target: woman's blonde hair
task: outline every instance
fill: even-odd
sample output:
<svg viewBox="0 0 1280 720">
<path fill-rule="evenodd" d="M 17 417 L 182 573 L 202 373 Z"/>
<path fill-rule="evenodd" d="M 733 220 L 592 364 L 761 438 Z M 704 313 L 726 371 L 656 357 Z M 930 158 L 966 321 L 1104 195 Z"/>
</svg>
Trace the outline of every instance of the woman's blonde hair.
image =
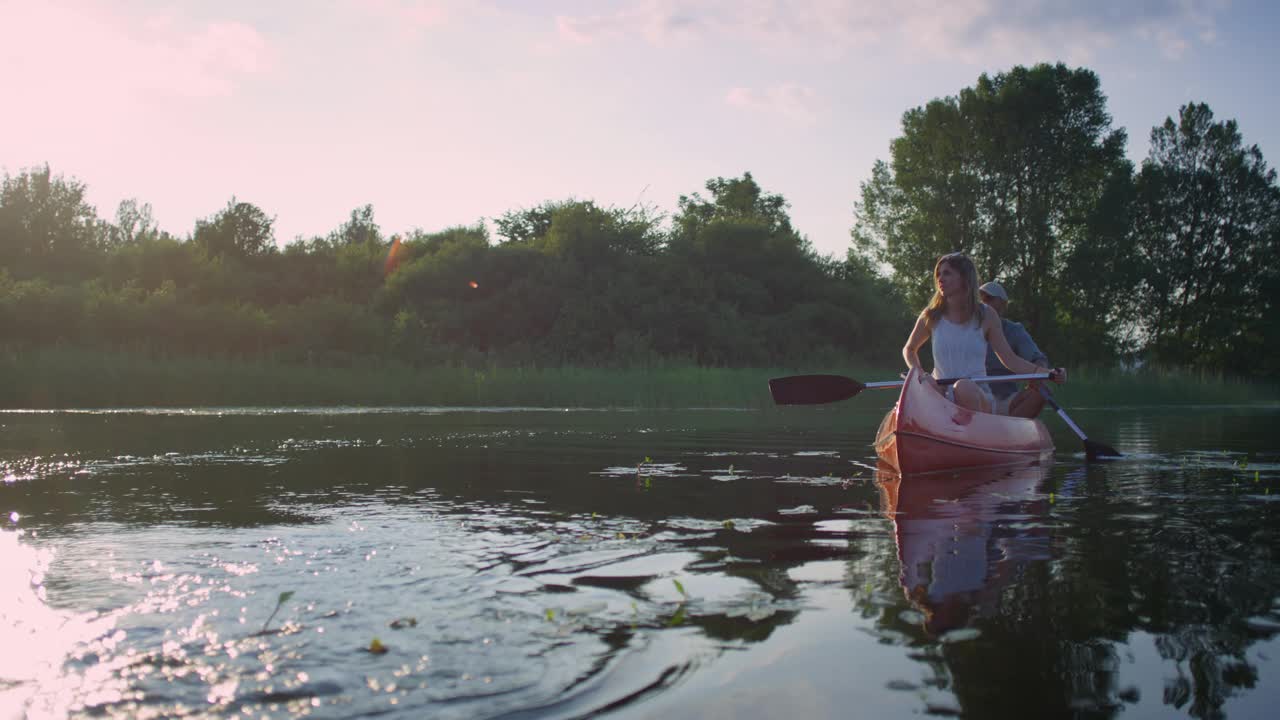
<svg viewBox="0 0 1280 720">
<path fill-rule="evenodd" d="M 970 317 L 981 324 L 982 305 L 979 294 L 976 268 L 972 260 L 962 253 L 954 252 L 940 256 L 934 267 L 934 294 L 922 313 L 925 317 L 927 326 L 932 329 L 946 308 L 946 299 L 937 288 L 936 279 L 944 264 L 950 266 L 966 283 L 965 301 L 970 312 Z"/>
</svg>

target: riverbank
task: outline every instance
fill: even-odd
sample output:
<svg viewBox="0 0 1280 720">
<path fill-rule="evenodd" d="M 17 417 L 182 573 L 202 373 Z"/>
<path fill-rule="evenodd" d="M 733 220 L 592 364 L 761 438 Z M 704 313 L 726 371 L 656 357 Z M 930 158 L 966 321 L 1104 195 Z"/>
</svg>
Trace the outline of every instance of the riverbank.
<svg viewBox="0 0 1280 720">
<path fill-rule="evenodd" d="M 124 407 L 331 406 L 602 407 L 671 408 L 710 407 L 761 409 L 771 407 L 766 380 L 781 375 L 809 372 L 841 373 L 865 381 L 894 379 L 901 368 L 825 367 L 791 368 L 703 368 L 686 365 L 639 368 L 555 368 L 457 367 L 415 368 L 399 364 L 368 361 L 348 368 L 222 358 L 160 357 L 145 354 L 85 352 L 62 348 L 0 352 L 0 408 L 46 409 Z M 1080 371 L 1057 393 L 1065 405 L 1249 404 L 1280 402 L 1280 386 L 1201 374 L 1096 372 Z M 878 406 L 889 400 L 883 391 L 874 394 Z"/>
</svg>

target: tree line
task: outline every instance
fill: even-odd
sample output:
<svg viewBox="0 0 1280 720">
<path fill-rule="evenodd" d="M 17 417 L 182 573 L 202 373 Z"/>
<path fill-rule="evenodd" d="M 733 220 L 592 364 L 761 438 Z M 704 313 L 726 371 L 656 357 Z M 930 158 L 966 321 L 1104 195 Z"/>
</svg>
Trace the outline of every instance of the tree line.
<svg viewBox="0 0 1280 720">
<path fill-rule="evenodd" d="M 999 279 L 1011 293 L 1011 316 L 1026 323 L 1056 364 L 1108 366 L 1135 357 L 1153 365 L 1275 376 L 1280 369 L 1276 316 L 1280 191 L 1257 146 L 1245 146 L 1235 121 L 1219 122 L 1204 104 L 1189 104 L 1151 131 L 1151 152 L 1138 170 L 1125 158 L 1126 134 L 1112 126 L 1097 76 L 1087 69 L 1042 65 L 981 77 L 975 86 L 906 112 L 887 161 L 877 161 L 854 204 L 851 248 L 843 258 L 820 255 L 792 224 L 784 196 L 765 191 L 750 174 L 709 180 L 703 190 L 680 196 L 669 218 L 649 207 L 615 208 L 572 198 L 508 212 L 493 222 L 493 237 L 485 224 L 386 235 L 367 204 L 326 235 L 277 244 L 273 216 L 235 197 L 180 238 L 158 228 L 147 203 L 126 199 L 108 221 L 85 201 L 86 185 L 38 166 L 4 177 L 0 189 L 0 323 L 10 347 L 58 345 L 161 354 L 202 354 L 340 365 L 371 357 L 421 365 L 458 364 L 627 366 L 669 362 L 716 366 L 801 366 L 895 362 L 913 315 L 927 300 L 936 256 L 959 249 L 973 255 L 984 279 Z"/>
<path fill-rule="evenodd" d="M 431 232 L 415 229 L 390 242 L 367 205 L 353 210 L 346 222 L 323 237 L 299 238 L 279 249 L 273 234 L 274 219 L 257 206 L 234 198 L 181 239 L 157 228 L 149 207 L 132 199 L 121 203 L 113 222 L 101 220 L 85 200 L 85 185 L 42 167 L 5 177 L 0 195 L 0 320 L 8 344 L 65 345 L 165 354 L 205 354 L 341 365 L 363 358 L 388 359 L 419 365 L 459 364 L 632 366 L 660 363 L 689 363 L 711 366 L 770 366 L 855 358 L 886 359 L 872 339 L 898 333 L 904 319 L 900 302 L 887 282 L 843 261 L 820 257 L 791 224 L 783 197 L 763 191 L 750 174 L 708 181 L 705 196 L 697 192 L 679 198 L 680 211 L 668 220 L 648 207 L 607 208 L 590 201 L 564 200 L 509 212 L 496 220 L 496 240 L 483 223 Z"/>
<path fill-rule="evenodd" d="M 889 266 L 894 283 L 913 308 L 921 306 L 931 291 L 929 267 L 940 253 L 958 250 L 971 254 L 983 279 L 999 279 L 1011 295 L 1010 315 L 1025 322 L 1056 364 L 1113 363 L 1130 358 L 1158 366 L 1187 368 L 1251 376 L 1280 374 L 1280 327 L 1275 316 L 1280 295 L 1280 190 L 1257 145 L 1246 146 L 1235 121 L 1217 121 L 1208 105 L 1192 102 L 1151 130 L 1149 154 L 1136 170 L 1126 156 L 1126 132 L 1112 127 L 1098 77 L 1090 70 L 1043 64 L 979 78 L 976 85 L 903 114 L 902 135 L 891 142 L 889 161 L 877 161 L 857 203 L 852 254 Z"/>
</svg>

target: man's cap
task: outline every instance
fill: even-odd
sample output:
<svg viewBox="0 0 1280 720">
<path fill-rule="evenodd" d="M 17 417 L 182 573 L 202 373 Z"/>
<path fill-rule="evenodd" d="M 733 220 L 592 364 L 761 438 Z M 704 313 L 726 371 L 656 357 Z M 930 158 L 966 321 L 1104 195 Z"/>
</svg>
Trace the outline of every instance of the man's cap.
<svg viewBox="0 0 1280 720">
<path fill-rule="evenodd" d="M 979 292 L 991 296 L 1007 302 L 1009 301 L 1007 293 L 999 283 L 993 282 L 987 282 L 979 287 Z"/>
</svg>

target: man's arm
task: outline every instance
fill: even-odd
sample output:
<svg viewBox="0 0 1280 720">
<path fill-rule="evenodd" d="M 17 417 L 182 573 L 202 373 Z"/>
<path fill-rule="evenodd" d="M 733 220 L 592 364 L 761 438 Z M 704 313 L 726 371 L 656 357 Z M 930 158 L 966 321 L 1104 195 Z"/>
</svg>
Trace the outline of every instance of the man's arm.
<svg viewBox="0 0 1280 720">
<path fill-rule="evenodd" d="M 1020 323 L 1010 322 L 1005 325 L 1005 334 L 1012 350 L 1020 357 L 1042 367 L 1051 367 L 1046 355 L 1040 350 L 1029 334 Z"/>
</svg>

